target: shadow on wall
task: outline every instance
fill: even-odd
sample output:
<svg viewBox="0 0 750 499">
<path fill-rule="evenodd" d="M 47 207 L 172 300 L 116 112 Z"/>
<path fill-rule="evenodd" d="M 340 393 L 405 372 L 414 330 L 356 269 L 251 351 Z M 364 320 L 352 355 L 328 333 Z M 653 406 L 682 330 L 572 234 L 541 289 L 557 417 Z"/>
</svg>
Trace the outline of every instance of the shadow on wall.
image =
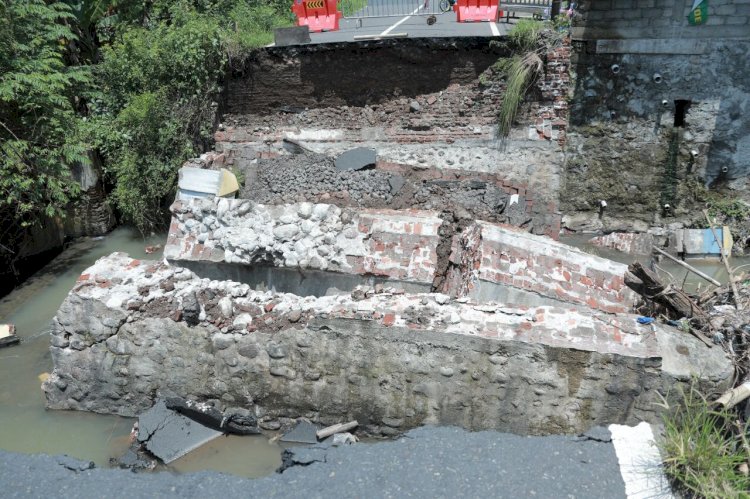
<svg viewBox="0 0 750 499">
<path fill-rule="evenodd" d="M 267 48 L 253 53 L 244 63 L 243 69 L 232 74 L 227 82 L 226 111 L 235 114 L 275 114 L 282 108 L 295 109 L 375 104 L 394 97 L 414 97 L 421 94 L 438 92 L 455 83 L 464 84 L 472 82 L 503 55 L 508 55 L 507 49 L 493 45 L 485 38 L 462 39 L 421 39 L 315 45 L 293 48 Z"/>
</svg>

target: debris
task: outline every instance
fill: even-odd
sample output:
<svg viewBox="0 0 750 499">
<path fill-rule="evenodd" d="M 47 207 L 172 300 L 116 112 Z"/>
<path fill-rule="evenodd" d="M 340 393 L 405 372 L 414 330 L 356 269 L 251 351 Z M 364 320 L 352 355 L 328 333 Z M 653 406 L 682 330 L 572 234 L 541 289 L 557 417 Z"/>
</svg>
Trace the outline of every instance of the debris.
<svg viewBox="0 0 750 499">
<path fill-rule="evenodd" d="M 144 249 L 145 253 L 150 254 L 152 254 L 162 249 L 162 245 L 160 244 L 156 244 L 158 245 L 146 246 Z"/>
<path fill-rule="evenodd" d="M 334 435 L 332 441 L 332 446 L 346 445 L 350 445 L 358 442 L 360 440 L 351 433 L 346 432 L 344 433 L 339 433 Z"/>
<path fill-rule="evenodd" d="M 421 110 L 421 105 L 415 100 L 414 100 L 410 102 L 409 108 L 411 112 L 420 112 Z"/>
<path fill-rule="evenodd" d="M 241 408 L 234 408 L 228 409 L 223 413 L 211 405 L 204 403 L 199 403 L 179 398 L 170 398 L 166 400 L 166 407 L 179 413 L 180 414 L 209 428 L 226 433 L 242 435 L 255 434 L 259 434 L 260 430 L 257 427 L 257 419 L 251 414 L 249 410 Z"/>
<path fill-rule="evenodd" d="M 625 276 L 625 284 L 643 297 L 667 308 L 677 318 L 692 318 L 702 324 L 707 322 L 706 314 L 686 293 L 670 284 L 663 284 L 655 272 L 643 267 L 641 263 L 636 261 L 628 266 L 628 271 Z"/>
<path fill-rule="evenodd" d="M 4 347 L 13 345 L 17 344 L 21 341 L 15 333 L 15 326 L 11 324 L 0 324 L 0 347 Z"/>
<path fill-rule="evenodd" d="M 651 246 L 653 250 L 668 258 L 679 265 L 689 270 L 704 279 L 708 281 L 717 286 L 722 286 L 718 281 L 714 279 L 683 261 L 678 259 L 666 252 L 655 246 Z"/>
<path fill-rule="evenodd" d="M 179 176 L 178 185 L 179 189 L 177 199 L 186 199 L 212 197 L 234 197 L 234 195 L 239 189 L 238 181 L 233 173 L 223 168 L 219 170 L 213 170 L 189 167 L 182 167 L 179 171 Z"/>
<path fill-rule="evenodd" d="M 721 395 L 715 402 L 715 404 L 720 405 L 726 408 L 731 408 L 750 397 L 750 381 L 746 381 Z"/>
<path fill-rule="evenodd" d="M 150 452 L 166 464 L 170 463 L 208 442 L 222 435 L 222 432 L 207 427 L 189 418 L 167 408 L 165 401 L 159 400 L 153 407 L 139 416 L 138 441 Z"/>
<path fill-rule="evenodd" d="M 639 317 L 638 316 L 637 321 L 639 324 L 650 324 L 654 322 L 655 320 L 654 318 L 650 317 Z"/>
<path fill-rule="evenodd" d="M 712 233 L 716 242 L 719 247 L 721 255 L 721 259 L 724 264 L 728 274 L 728 278 L 732 289 L 733 297 L 738 312 L 742 310 L 742 306 L 732 269 L 730 267 L 728 261 L 729 254 L 725 250 L 715 231 L 712 221 L 707 210 L 702 210 L 709 224 Z"/>
<path fill-rule="evenodd" d="M 335 168 L 339 171 L 357 171 L 369 168 L 374 168 L 376 163 L 376 153 L 375 149 L 359 147 L 345 152 L 338 156 L 334 162 Z"/>
<path fill-rule="evenodd" d="M 322 429 L 316 432 L 316 437 L 320 440 L 337 433 L 341 433 L 346 432 L 358 426 L 358 422 L 355 420 L 347 423 L 339 423 Z"/>
<path fill-rule="evenodd" d="M 390 192 L 394 195 L 401 191 L 405 183 L 404 177 L 399 175 L 394 175 L 388 178 L 388 183 L 390 188 Z"/>
<path fill-rule="evenodd" d="M 643 267 L 639 261 L 628 266 L 628 271 L 625 275 L 625 284 L 649 302 L 660 305 L 665 308 L 668 316 L 679 318 L 686 318 L 692 320 L 687 325 L 688 332 L 693 335 L 709 347 L 713 347 L 713 343 L 699 330 L 709 325 L 709 318 L 705 311 L 696 304 L 688 294 L 670 284 L 663 284 L 656 273 Z"/>
<path fill-rule="evenodd" d="M 286 442 L 312 444 L 319 442 L 318 441 L 316 434 L 318 427 L 307 421 L 302 420 L 290 431 L 281 437 L 279 441 Z"/>
</svg>

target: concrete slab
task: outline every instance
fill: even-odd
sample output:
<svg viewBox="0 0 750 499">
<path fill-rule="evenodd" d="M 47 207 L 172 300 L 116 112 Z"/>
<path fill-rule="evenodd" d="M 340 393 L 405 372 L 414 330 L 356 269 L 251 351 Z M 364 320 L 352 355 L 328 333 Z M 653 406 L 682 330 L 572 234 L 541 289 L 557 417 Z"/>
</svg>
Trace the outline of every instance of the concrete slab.
<svg viewBox="0 0 750 499">
<path fill-rule="evenodd" d="M 374 168 L 376 163 L 376 153 L 375 149 L 359 147 L 345 152 L 335 159 L 335 166 L 337 170 L 342 171 L 361 170 L 367 168 Z"/>
<path fill-rule="evenodd" d="M 158 401 L 153 407 L 139 416 L 139 423 L 138 440 L 145 445 L 148 450 L 166 464 L 170 463 L 208 442 L 222 435 L 221 432 L 208 428 L 188 418 L 168 409 L 164 401 Z"/>
<path fill-rule="evenodd" d="M 284 442 L 297 443 L 314 444 L 318 443 L 316 432 L 318 431 L 319 427 L 311 423 L 305 421 L 301 421 L 290 431 L 283 436 L 280 441 Z"/>
</svg>

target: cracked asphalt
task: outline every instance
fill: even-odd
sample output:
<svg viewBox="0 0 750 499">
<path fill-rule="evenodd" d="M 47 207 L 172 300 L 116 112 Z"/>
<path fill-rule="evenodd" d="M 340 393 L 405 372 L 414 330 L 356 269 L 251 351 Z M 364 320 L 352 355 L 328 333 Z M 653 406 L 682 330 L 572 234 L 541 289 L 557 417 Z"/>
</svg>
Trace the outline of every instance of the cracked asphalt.
<svg viewBox="0 0 750 499">
<path fill-rule="evenodd" d="M 582 436 L 527 437 L 488 431 L 471 433 L 455 427 L 422 427 L 409 432 L 396 441 L 331 448 L 325 444 L 294 448 L 285 463 L 291 466 L 280 474 L 253 480 L 212 472 L 178 475 L 167 473 L 137 474 L 124 470 L 91 468 L 89 463 L 58 456 L 26 455 L 0 452 L 0 478 L 4 497 L 130 497 L 205 497 L 234 496 L 327 498 L 334 497 L 382 498 L 419 497 L 475 497 L 616 498 L 627 497 L 608 429 L 597 428 Z"/>
</svg>

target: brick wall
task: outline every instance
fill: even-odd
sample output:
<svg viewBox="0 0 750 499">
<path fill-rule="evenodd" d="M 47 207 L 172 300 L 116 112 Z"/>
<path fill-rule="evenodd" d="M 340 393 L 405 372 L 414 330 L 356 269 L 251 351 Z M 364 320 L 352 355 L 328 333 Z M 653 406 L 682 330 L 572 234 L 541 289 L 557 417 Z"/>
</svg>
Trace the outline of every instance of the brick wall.
<svg viewBox="0 0 750 499">
<path fill-rule="evenodd" d="M 523 232 L 516 229 L 477 221 L 478 230 L 467 230 L 465 234 L 471 242 L 455 240 L 451 260 L 465 265 L 470 264 L 474 270 L 473 274 L 462 273 L 469 281 L 463 291 L 469 294 L 478 292 L 483 282 L 498 284 L 571 304 L 583 305 L 609 313 L 624 313 L 630 311 L 636 296 L 624 285 L 624 275 L 628 266 L 589 254 L 555 241 Z M 468 259 L 464 257 L 467 252 L 472 256 Z"/>
</svg>

